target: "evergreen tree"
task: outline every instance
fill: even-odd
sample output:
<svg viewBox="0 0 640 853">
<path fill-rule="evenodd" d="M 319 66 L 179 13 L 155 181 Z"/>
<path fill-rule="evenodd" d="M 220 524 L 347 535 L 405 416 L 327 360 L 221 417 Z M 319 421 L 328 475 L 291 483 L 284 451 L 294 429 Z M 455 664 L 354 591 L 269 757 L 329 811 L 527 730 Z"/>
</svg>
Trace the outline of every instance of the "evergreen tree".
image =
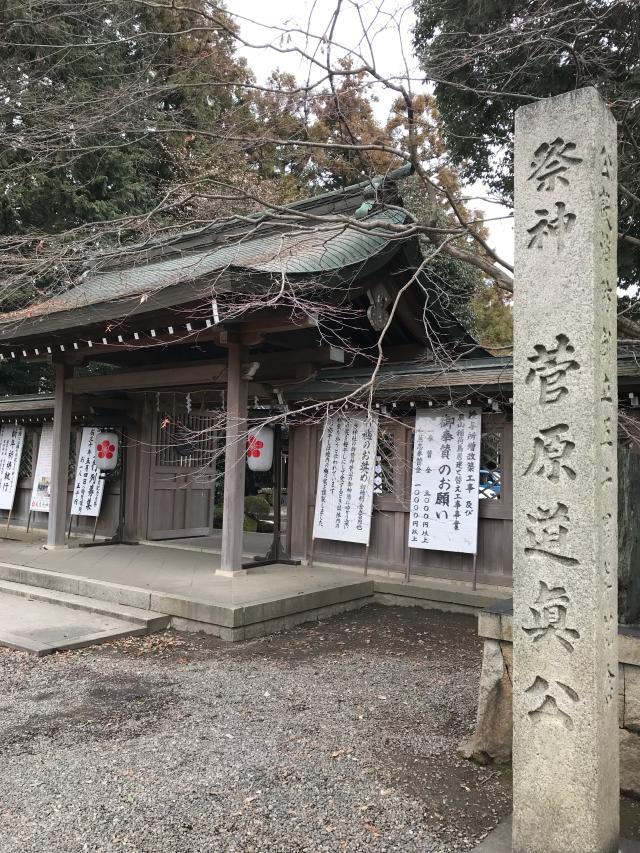
<svg viewBox="0 0 640 853">
<path fill-rule="evenodd" d="M 447 148 L 466 179 L 483 181 L 509 204 L 513 190 L 513 122 L 515 109 L 528 101 L 552 96 L 590 85 L 597 87 L 613 111 L 619 126 L 619 231 L 624 235 L 619 246 L 619 283 L 623 288 L 640 283 L 640 4 L 623 0 L 582 0 L 573 3 L 551 0 L 414 0 L 417 22 L 414 36 L 415 46 L 428 79 L 433 80 Z"/>
<path fill-rule="evenodd" d="M 72 284 L 82 255 L 148 231 L 151 220 L 172 224 L 192 218 L 191 190 L 181 189 L 195 178 L 229 178 L 236 158 L 216 144 L 193 134 L 195 129 L 224 128 L 227 116 L 233 117 L 239 101 L 232 82 L 242 83 L 249 77 L 244 61 L 235 59 L 229 21 L 217 28 L 211 14 L 224 15 L 223 11 L 201 0 L 184 10 L 125 0 L 13 0 L 2 5 L 3 33 L 0 44 L 0 169 L 5 187 L 0 202 L 0 232 L 9 251 L 0 267 L 3 283 L 0 302 L 4 311 Z"/>
</svg>

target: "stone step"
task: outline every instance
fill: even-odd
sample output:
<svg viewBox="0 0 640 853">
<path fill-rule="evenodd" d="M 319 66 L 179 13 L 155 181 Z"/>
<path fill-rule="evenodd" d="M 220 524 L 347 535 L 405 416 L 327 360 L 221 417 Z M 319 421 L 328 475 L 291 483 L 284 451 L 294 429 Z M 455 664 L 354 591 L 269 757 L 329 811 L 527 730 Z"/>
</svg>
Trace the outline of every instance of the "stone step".
<svg viewBox="0 0 640 853">
<path fill-rule="evenodd" d="M 126 606 L 144 611 L 151 610 L 151 590 L 143 588 L 105 581 L 49 570 L 39 569 L 0 561 L 0 580 L 37 587 L 42 590 L 49 590 L 94 599 L 98 602 L 104 602 Z"/>
<path fill-rule="evenodd" d="M 169 626 L 170 616 L 149 610 L 98 599 L 78 594 L 40 587 L 30 584 L 6 580 L 0 580 L 0 594 L 17 596 L 32 601 L 52 604 L 114 619 L 119 620 L 133 626 L 137 626 L 148 632 L 159 631 Z"/>
<path fill-rule="evenodd" d="M 109 615 L 104 615 L 47 601 L 15 594 L 19 590 L 0 590 L 0 645 L 39 656 L 86 647 L 126 637 L 145 635 L 155 629 L 153 623 L 143 625 Z"/>
</svg>

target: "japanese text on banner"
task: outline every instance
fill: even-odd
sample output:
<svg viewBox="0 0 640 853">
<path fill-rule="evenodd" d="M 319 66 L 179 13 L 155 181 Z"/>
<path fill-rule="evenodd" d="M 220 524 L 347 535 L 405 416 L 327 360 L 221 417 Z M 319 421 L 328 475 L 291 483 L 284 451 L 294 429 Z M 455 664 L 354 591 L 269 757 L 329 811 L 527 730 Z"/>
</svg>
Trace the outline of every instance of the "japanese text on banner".
<svg viewBox="0 0 640 853">
<path fill-rule="evenodd" d="M 416 417 L 410 508 L 409 547 L 465 553 L 476 553 L 477 543 L 481 415 L 478 410 L 472 408 L 463 410 L 417 410 Z"/>
<path fill-rule="evenodd" d="M 80 449 L 77 464 L 71 511 L 71 515 L 95 517 L 99 516 L 104 489 L 104 480 L 101 476 L 96 464 L 95 455 L 96 435 L 100 430 L 93 427 L 84 427 L 82 431 Z"/>
<path fill-rule="evenodd" d="M 314 523 L 314 538 L 354 542 L 368 544 L 370 533 L 378 426 L 377 416 L 354 415 L 349 417 L 337 416 L 328 418 L 324 429 L 320 454 Z"/>
<path fill-rule="evenodd" d="M 13 505 L 18 478 L 25 434 L 25 427 L 17 424 L 13 425 L 5 424 L 0 427 L 0 509 L 10 510 Z"/>
</svg>

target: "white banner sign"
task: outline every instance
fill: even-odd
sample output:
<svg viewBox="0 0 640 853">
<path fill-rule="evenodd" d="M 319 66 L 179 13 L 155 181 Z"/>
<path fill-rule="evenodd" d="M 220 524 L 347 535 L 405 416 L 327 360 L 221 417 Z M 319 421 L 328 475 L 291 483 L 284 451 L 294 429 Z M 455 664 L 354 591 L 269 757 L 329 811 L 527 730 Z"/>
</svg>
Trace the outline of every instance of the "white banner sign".
<svg viewBox="0 0 640 853">
<path fill-rule="evenodd" d="M 77 464 L 71 510 L 71 515 L 95 517 L 99 516 L 104 489 L 104 480 L 101 476 L 96 464 L 96 435 L 102 431 L 94 427 L 84 427 L 82 431 L 80 449 Z"/>
<path fill-rule="evenodd" d="M 16 490 L 25 434 L 25 427 L 18 425 L 7 425 L 0 426 L 0 509 L 10 510 L 13 505 Z"/>
<path fill-rule="evenodd" d="M 322 440 L 316 497 L 313 537 L 318 538 L 369 544 L 378 430 L 378 419 L 376 414 L 369 419 L 364 415 L 336 416 L 327 419 Z"/>
<path fill-rule="evenodd" d="M 470 408 L 463 410 L 417 410 L 416 418 L 412 476 L 409 536 L 409 547 L 465 553 L 476 553 L 477 545 L 480 443 L 481 439 L 481 413 L 476 409 Z"/>
<path fill-rule="evenodd" d="M 43 424 L 40 438 L 30 506 L 30 511 L 49 512 L 50 496 L 53 437 L 53 424 Z"/>
</svg>

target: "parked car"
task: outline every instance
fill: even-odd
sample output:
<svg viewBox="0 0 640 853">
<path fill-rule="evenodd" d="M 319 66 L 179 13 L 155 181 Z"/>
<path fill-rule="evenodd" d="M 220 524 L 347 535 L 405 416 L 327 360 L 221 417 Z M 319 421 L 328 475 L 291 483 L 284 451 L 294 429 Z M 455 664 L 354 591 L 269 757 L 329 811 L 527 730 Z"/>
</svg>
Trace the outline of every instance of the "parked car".
<svg viewBox="0 0 640 853">
<path fill-rule="evenodd" d="M 480 469 L 479 484 L 479 495 L 480 499 L 499 499 L 501 491 L 501 473 L 496 470 L 492 471 L 488 469 Z"/>
</svg>

